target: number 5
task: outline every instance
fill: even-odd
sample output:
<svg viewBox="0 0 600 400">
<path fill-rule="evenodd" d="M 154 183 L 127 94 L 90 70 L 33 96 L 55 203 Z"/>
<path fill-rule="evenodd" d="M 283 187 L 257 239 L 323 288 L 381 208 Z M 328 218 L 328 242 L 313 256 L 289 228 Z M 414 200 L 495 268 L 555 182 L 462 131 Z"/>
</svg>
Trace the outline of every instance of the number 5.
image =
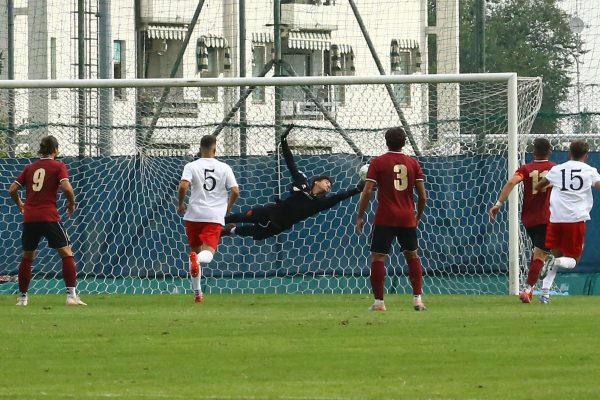
<svg viewBox="0 0 600 400">
<path fill-rule="evenodd" d="M 205 169 L 204 172 L 204 177 L 205 183 L 203 184 L 203 188 L 207 191 L 211 191 L 215 188 L 216 184 L 216 179 L 208 174 L 209 172 L 213 172 L 216 170 L 212 169 Z M 207 181 L 208 182 L 212 182 L 211 186 L 207 185 Z"/>
</svg>

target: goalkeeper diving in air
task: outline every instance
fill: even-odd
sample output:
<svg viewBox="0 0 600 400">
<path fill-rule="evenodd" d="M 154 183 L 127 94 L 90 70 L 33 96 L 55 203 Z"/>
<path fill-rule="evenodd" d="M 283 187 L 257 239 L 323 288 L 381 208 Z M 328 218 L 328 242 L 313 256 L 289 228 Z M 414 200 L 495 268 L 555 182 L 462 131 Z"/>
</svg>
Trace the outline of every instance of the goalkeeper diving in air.
<svg viewBox="0 0 600 400">
<path fill-rule="evenodd" d="M 322 211 L 330 209 L 342 201 L 360 193 L 364 187 L 364 182 L 359 183 L 356 187 L 329 196 L 333 180 L 329 176 L 323 175 L 314 177 L 311 185 L 305 175 L 299 171 L 295 162 L 287 141 L 287 137 L 294 125 L 288 125 L 281 137 L 282 152 L 287 166 L 292 176 L 293 181 L 289 196 L 283 199 L 278 199 L 273 203 L 254 207 L 246 212 L 228 215 L 224 218 L 226 224 L 220 236 L 234 235 L 251 237 L 255 240 L 263 240 L 276 235 L 291 228 L 295 224 L 304 220 Z M 237 227 L 237 223 L 245 224 Z"/>
</svg>

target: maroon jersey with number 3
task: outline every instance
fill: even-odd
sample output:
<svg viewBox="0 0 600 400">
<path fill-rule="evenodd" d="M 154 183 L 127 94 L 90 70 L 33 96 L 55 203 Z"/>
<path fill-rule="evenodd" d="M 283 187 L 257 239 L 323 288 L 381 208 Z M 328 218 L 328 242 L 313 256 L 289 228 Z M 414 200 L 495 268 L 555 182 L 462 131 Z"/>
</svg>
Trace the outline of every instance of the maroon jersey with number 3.
<svg viewBox="0 0 600 400">
<path fill-rule="evenodd" d="M 378 204 L 374 224 L 386 226 L 416 228 L 415 206 L 413 194 L 416 180 L 424 180 L 424 175 L 417 160 L 403 153 L 390 151 L 373 159 L 370 163 L 366 179 L 377 183 L 377 196 Z"/>
<path fill-rule="evenodd" d="M 16 179 L 16 183 L 26 188 L 26 197 L 23 222 L 56 222 L 61 220 L 56 206 L 58 189 L 62 180 L 68 179 L 68 174 L 67 169 L 64 163 L 53 159 L 43 158 L 27 166 L 23 171 Z"/>
<path fill-rule="evenodd" d="M 527 228 L 548 223 L 550 216 L 549 204 L 550 198 L 551 188 L 547 188 L 542 191 L 534 192 L 534 188 L 537 184 L 548 172 L 556 163 L 546 160 L 535 160 L 531 162 L 523 165 L 514 174 L 521 177 L 524 187 L 521 217 L 523 225 Z"/>
</svg>

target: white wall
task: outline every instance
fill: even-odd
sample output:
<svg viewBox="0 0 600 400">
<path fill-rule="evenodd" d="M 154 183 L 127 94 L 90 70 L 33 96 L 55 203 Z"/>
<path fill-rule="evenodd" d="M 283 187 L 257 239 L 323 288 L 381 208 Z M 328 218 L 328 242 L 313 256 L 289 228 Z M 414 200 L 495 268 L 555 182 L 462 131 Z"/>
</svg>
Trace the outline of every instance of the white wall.
<svg viewBox="0 0 600 400">
<path fill-rule="evenodd" d="M 49 78 L 49 38 L 57 38 L 57 79 L 75 79 L 77 75 L 77 52 L 75 3 L 71 0 L 47 0 L 47 7 L 38 6 L 40 2 L 30 2 L 37 5 L 29 8 L 30 21 L 36 21 L 29 33 L 27 16 L 17 16 L 16 50 L 18 62 L 17 79 Z M 390 73 L 390 45 L 392 39 L 412 39 L 424 46 L 425 40 L 423 0 L 393 0 L 388 1 L 364 0 L 357 4 L 386 73 Z M 331 33 L 332 43 L 350 45 L 354 48 L 356 75 L 375 75 L 379 73 L 348 3 L 338 0 L 336 6 L 309 7 L 304 19 L 336 28 Z M 238 16 L 224 15 L 224 10 L 235 14 L 237 7 L 237 0 L 206 0 L 205 4 L 184 56 L 183 65 L 183 77 L 195 78 L 199 76 L 196 66 L 196 41 L 200 36 L 209 34 L 226 37 L 232 50 L 232 75 L 237 74 L 238 35 L 237 24 Z M 380 88 L 369 93 L 371 103 L 377 106 L 379 117 L 373 119 L 372 111 L 367 109 L 359 87 L 347 87 L 346 103 L 334 111 L 341 127 L 354 128 L 371 118 L 370 128 L 381 129 L 400 123 L 385 90 Z M 112 40 L 125 40 L 125 78 L 132 79 L 136 77 L 136 59 L 133 0 L 112 0 Z M 32 115 L 45 114 L 44 103 L 48 104 L 48 119 L 52 122 L 74 123 L 77 112 L 76 91 L 61 90 L 59 98 L 47 100 L 44 96 L 29 100 L 30 107 L 20 107 L 17 123 L 21 123 Z M 198 2 L 190 0 L 167 1 L 163 0 L 147 0 L 143 13 L 146 22 L 189 22 Z M 247 75 L 252 75 L 252 32 L 272 32 L 272 0 L 246 1 L 246 33 Z M 219 123 L 238 95 L 231 92 L 223 102 L 225 92 L 221 88 L 219 104 L 200 102 L 198 119 L 160 119 L 158 125 Z M 132 125 L 135 120 L 135 92 L 129 89 L 124 100 L 115 99 L 113 125 L 118 126 Z M 264 105 L 248 101 L 248 118 L 250 123 L 270 123 L 274 120 L 273 90 L 267 87 L 267 100 Z M 426 90 L 415 86 L 412 90 L 412 105 L 403 109 L 410 123 L 422 123 L 426 109 Z M 115 129 L 114 154 L 132 154 L 134 145 L 134 133 L 132 129 Z M 454 36 L 450 35 L 440 43 L 448 43 L 447 60 L 444 64 L 458 66 L 458 54 Z M 195 144 L 200 135 L 174 129 L 166 136 L 170 140 L 188 141 Z M 76 129 L 61 128 L 52 132 L 72 144 L 72 152 L 76 152 Z M 337 142 L 339 135 L 334 134 L 331 139 L 335 149 L 346 152 L 348 148 L 344 141 Z M 302 121 L 303 124 L 319 127 L 332 127 L 327 121 Z M 188 88 L 184 97 L 198 101 L 198 93 Z M 261 148 L 251 148 L 250 152 L 263 153 L 264 138 L 259 141 Z M 421 48 L 423 63 L 421 69 L 426 69 L 426 48 Z M 439 8 L 444 4 L 457 4 L 455 0 L 438 0 Z M 232 130 L 228 141 L 236 142 L 236 130 Z M 33 34 L 37 43 L 30 43 L 27 38 Z M 44 32 L 34 33 L 41 26 L 47 26 Z M 174 62 L 175 55 L 168 52 L 167 58 Z M 250 144 L 253 136 L 259 134 L 250 129 Z M 90 107 L 90 114 L 97 114 L 97 108 Z M 25 0 L 20 0 L 20 7 L 28 6 Z M 0 49 L 4 39 L 0 31 Z M 97 72 L 92 67 L 91 78 Z M 29 114 L 27 108 L 36 108 Z M 0 15 L 4 10 L 0 4 Z M 448 32 L 459 32 L 457 28 Z"/>
</svg>

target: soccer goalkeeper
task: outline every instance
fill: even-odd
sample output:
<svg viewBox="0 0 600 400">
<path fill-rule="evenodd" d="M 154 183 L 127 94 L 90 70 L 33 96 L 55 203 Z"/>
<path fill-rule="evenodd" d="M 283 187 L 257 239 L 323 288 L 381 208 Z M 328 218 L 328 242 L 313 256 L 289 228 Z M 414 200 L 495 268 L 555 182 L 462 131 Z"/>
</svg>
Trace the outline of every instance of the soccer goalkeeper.
<svg viewBox="0 0 600 400">
<path fill-rule="evenodd" d="M 332 181 L 330 177 L 323 175 L 314 177 L 311 185 L 305 175 L 299 171 L 295 162 L 287 141 L 287 137 L 294 125 L 289 125 L 281 137 L 282 152 L 287 166 L 292 176 L 293 182 L 289 196 L 284 199 L 278 199 L 273 203 L 255 207 L 243 213 L 232 214 L 225 217 L 226 224 L 220 236 L 225 236 L 234 234 L 240 236 L 251 237 L 255 240 L 263 240 L 276 235 L 290 228 L 295 224 L 323 211 L 333 207 L 342 201 L 361 192 L 364 187 L 364 183 L 345 191 L 328 196 L 331 190 Z M 246 225 L 236 226 L 235 223 L 246 223 Z"/>
</svg>

